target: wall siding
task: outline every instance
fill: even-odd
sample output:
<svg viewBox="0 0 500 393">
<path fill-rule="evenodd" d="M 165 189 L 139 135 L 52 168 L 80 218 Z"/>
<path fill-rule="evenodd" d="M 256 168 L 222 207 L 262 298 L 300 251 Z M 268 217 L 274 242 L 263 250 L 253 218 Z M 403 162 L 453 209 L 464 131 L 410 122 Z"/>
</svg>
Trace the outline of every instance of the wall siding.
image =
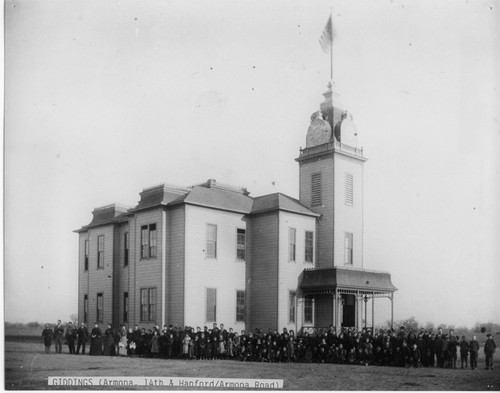
<svg viewBox="0 0 500 393">
<path fill-rule="evenodd" d="M 344 266 L 344 237 L 345 232 L 353 233 L 353 267 L 359 268 L 363 268 L 363 162 L 356 159 L 339 154 L 335 154 L 335 188 L 338 196 L 335 201 L 335 266 Z M 353 185 L 354 195 L 353 206 L 345 205 L 345 172 L 353 174 Z"/>
<path fill-rule="evenodd" d="M 300 165 L 300 201 L 306 206 L 316 213 L 321 214 L 321 219 L 318 223 L 316 242 L 317 253 L 316 254 L 316 266 L 321 267 L 334 266 L 334 199 L 335 195 L 334 184 L 334 162 L 332 153 L 313 160 L 303 161 Z M 322 187 L 321 186 L 322 202 L 322 206 L 311 206 L 312 196 L 312 186 L 311 181 L 313 173 L 321 173 Z"/>
<path fill-rule="evenodd" d="M 78 243 L 79 245 L 78 258 L 78 277 L 79 281 L 78 290 L 78 320 L 83 323 L 84 320 L 84 295 L 89 293 L 89 272 L 84 270 L 85 252 L 84 244 L 85 240 L 88 240 L 88 232 L 79 233 Z M 88 319 L 87 323 L 92 320 Z"/>
<path fill-rule="evenodd" d="M 112 323 L 113 317 L 113 278 L 113 265 L 114 229 L 112 224 L 100 227 L 89 229 L 88 233 L 89 237 L 89 266 L 88 277 L 89 281 L 88 285 L 89 307 L 89 323 L 95 322 L 97 318 L 97 293 L 103 293 L 103 317 L 102 324 Z M 98 236 L 104 235 L 104 269 L 97 269 Z"/>
<path fill-rule="evenodd" d="M 136 220 L 135 216 L 129 219 L 129 238 L 130 244 L 129 257 L 128 280 L 127 286 L 129 294 L 129 321 L 128 325 L 131 326 L 138 324 L 139 319 L 135 305 L 137 301 L 136 286 L 135 284 L 136 276 L 137 259 L 139 256 L 138 251 L 136 245 L 137 240 L 136 231 Z"/>
<path fill-rule="evenodd" d="M 316 243 L 318 249 L 316 263 L 318 267 L 339 266 L 344 266 L 344 233 L 349 232 L 354 234 L 353 255 L 353 267 L 363 268 L 363 161 L 336 152 L 328 154 L 316 159 L 303 161 L 300 165 L 300 201 L 314 211 L 322 215 L 318 223 Z M 322 173 L 322 206 L 311 206 L 311 178 L 313 173 Z M 353 174 L 354 188 L 354 202 L 352 206 L 345 205 L 345 172 Z"/>
<path fill-rule="evenodd" d="M 114 237 L 115 237 L 114 244 L 114 263 L 113 286 L 114 295 L 113 302 L 113 326 L 117 327 L 124 323 L 124 292 L 129 292 L 130 297 L 129 284 L 129 279 L 130 257 L 129 260 L 129 266 L 124 267 L 125 249 L 124 234 L 129 231 L 129 227 L 128 222 L 115 226 Z"/>
<path fill-rule="evenodd" d="M 297 331 L 301 327 L 303 319 L 303 308 L 299 306 L 300 302 L 296 302 L 295 322 L 291 323 L 289 320 L 289 291 L 296 291 L 296 295 L 297 299 L 302 296 L 299 285 L 299 278 L 304 269 L 314 267 L 313 264 L 305 262 L 305 232 L 308 231 L 315 233 L 316 223 L 315 217 L 308 216 L 287 212 L 279 211 L 279 268 L 278 309 L 279 311 L 277 316 L 279 329 L 285 328 Z M 289 261 L 289 229 L 293 227 L 296 231 L 296 256 L 295 261 Z"/>
<path fill-rule="evenodd" d="M 245 290 L 245 261 L 237 261 L 236 248 L 237 228 L 246 229 L 246 222 L 243 214 L 187 205 L 186 210 L 185 279 L 184 302 L 184 323 L 190 326 L 199 326 L 210 325 L 214 322 L 225 324 L 226 328 L 232 327 L 237 331 L 245 329 L 245 322 L 236 322 L 236 290 Z M 217 247 L 216 258 L 208 258 L 206 254 L 207 224 L 217 225 Z M 207 288 L 213 288 L 217 289 L 216 298 L 216 321 L 206 321 L 206 304 Z"/>
<path fill-rule="evenodd" d="M 167 287 L 166 300 L 167 308 L 166 323 L 179 326 L 184 326 L 184 284 L 185 280 L 184 276 L 185 254 L 185 206 L 182 205 L 168 210 L 167 217 L 167 230 L 168 234 L 167 241 L 169 245 L 169 251 L 167 261 Z"/>
<path fill-rule="evenodd" d="M 162 236 L 161 212 L 161 208 L 136 212 L 134 227 L 129 231 L 134 233 L 134 251 L 135 275 L 131 290 L 135 294 L 134 299 L 129 299 L 130 308 L 134 308 L 134 316 L 133 323 L 149 329 L 161 322 L 161 301 L 162 297 L 161 288 L 161 253 L 163 252 L 161 240 Z M 140 290 L 146 288 L 156 288 L 156 319 L 153 321 L 142 321 L 140 313 Z M 157 248 L 156 257 L 141 258 L 141 226 L 150 224 L 156 224 L 157 239 L 156 246 Z"/>
<path fill-rule="evenodd" d="M 247 329 L 252 330 L 259 327 L 263 329 L 272 328 L 278 329 L 278 251 L 279 243 L 278 239 L 279 225 L 279 219 L 278 212 L 272 212 L 270 213 L 257 215 L 250 218 L 247 225 L 247 240 L 250 250 L 246 268 L 247 274 L 246 291 L 247 289 Z"/>
</svg>

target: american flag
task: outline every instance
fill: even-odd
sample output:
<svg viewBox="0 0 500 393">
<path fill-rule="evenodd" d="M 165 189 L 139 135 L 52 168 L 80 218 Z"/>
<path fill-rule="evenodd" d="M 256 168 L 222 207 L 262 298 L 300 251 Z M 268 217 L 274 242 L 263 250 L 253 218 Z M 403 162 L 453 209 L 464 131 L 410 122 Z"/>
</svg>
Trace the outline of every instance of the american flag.
<svg viewBox="0 0 500 393">
<path fill-rule="evenodd" d="M 333 42 L 334 36 L 334 32 L 332 22 L 332 17 L 331 14 L 323 31 L 323 32 L 319 41 L 322 48 L 325 53 L 329 53 L 331 50 L 331 46 Z"/>
</svg>

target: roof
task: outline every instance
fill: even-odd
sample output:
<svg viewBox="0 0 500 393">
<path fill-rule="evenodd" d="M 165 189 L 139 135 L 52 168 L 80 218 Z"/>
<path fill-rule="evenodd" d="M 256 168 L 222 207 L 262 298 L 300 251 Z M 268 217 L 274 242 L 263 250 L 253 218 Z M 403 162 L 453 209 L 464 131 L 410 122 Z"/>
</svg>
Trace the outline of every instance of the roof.
<svg viewBox="0 0 500 393">
<path fill-rule="evenodd" d="M 330 268 L 322 268 L 318 269 L 304 270 L 300 287 L 304 290 L 325 290 L 338 288 L 349 289 L 355 289 L 373 291 L 380 291 L 393 292 L 398 289 L 392 283 L 390 274 L 385 272 L 378 272 L 361 269 L 356 269 L 336 267 Z"/>
<path fill-rule="evenodd" d="M 92 221 L 87 225 L 81 228 L 74 231 L 75 232 L 84 232 L 91 228 L 103 225 L 119 223 L 123 222 L 128 221 L 127 214 L 132 208 L 126 206 L 115 204 L 111 204 L 105 206 L 99 207 L 94 209 L 92 213 L 93 217 Z"/>
<path fill-rule="evenodd" d="M 253 198 L 239 192 L 229 190 L 214 188 L 210 188 L 203 186 L 194 186 L 186 195 L 173 203 L 171 204 L 183 202 L 189 204 L 225 210 L 248 214 L 252 210 Z"/>
<path fill-rule="evenodd" d="M 162 206 L 173 206 L 179 204 L 187 204 L 245 214 L 256 214 L 270 211 L 281 210 L 316 217 L 320 215 L 310 210 L 295 199 L 280 193 L 275 193 L 254 198 L 249 196 L 249 192 L 244 188 L 235 187 L 218 183 L 210 178 L 207 182 L 189 187 L 176 187 L 163 184 L 144 189 L 140 194 L 140 200 L 134 208 L 130 208 L 114 204 L 94 209 L 92 222 L 74 232 L 83 232 L 96 226 L 127 221 L 130 215 L 137 211 Z"/>
<path fill-rule="evenodd" d="M 165 184 L 162 184 L 157 186 L 144 189 L 140 194 L 141 198 L 137 205 L 133 210 L 140 210 L 161 205 L 166 205 L 172 202 L 183 198 L 189 191 L 189 190 L 185 188 L 169 186 Z"/>
<path fill-rule="evenodd" d="M 279 193 L 272 194 L 256 197 L 254 201 L 251 213 L 255 214 L 268 211 L 279 210 L 287 211 L 295 213 L 308 215 L 318 217 L 320 215 L 312 211 L 303 205 L 297 200 L 286 195 Z"/>
</svg>

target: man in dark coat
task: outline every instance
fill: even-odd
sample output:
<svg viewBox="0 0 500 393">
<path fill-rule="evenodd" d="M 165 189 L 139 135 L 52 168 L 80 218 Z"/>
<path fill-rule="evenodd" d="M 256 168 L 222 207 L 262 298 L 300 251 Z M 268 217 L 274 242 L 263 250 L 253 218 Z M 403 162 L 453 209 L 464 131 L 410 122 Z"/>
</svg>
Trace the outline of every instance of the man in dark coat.
<svg viewBox="0 0 500 393">
<path fill-rule="evenodd" d="M 484 346 L 485 359 L 486 367 L 487 371 L 489 369 L 493 370 L 493 356 L 495 352 L 496 348 L 496 344 L 494 340 L 493 339 L 491 334 L 487 334 L 487 339 Z"/>
<path fill-rule="evenodd" d="M 58 322 L 54 329 L 55 348 L 56 352 L 57 353 L 61 354 L 62 352 L 62 341 L 64 334 L 64 328 L 61 323 L 61 320 L 58 320 Z"/>
<path fill-rule="evenodd" d="M 75 354 L 75 347 L 76 331 L 74 327 L 73 326 L 72 322 L 69 322 L 67 327 L 65 336 L 69 351 L 70 354 Z"/>
<path fill-rule="evenodd" d="M 52 343 L 53 333 L 52 329 L 49 326 L 49 324 L 46 324 L 46 326 L 41 335 L 42 335 L 43 339 L 44 339 L 45 353 L 48 354 L 50 353 L 50 348 Z"/>
<path fill-rule="evenodd" d="M 477 361 L 480 345 L 475 336 L 474 335 L 472 341 L 470 341 L 469 345 L 470 361 L 470 365 L 472 370 L 473 370 L 478 367 L 477 366 Z"/>
<path fill-rule="evenodd" d="M 443 349 L 443 340 L 442 336 L 438 333 L 435 338 L 434 341 L 434 352 L 436 357 L 436 361 L 437 367 L 442 368 L 443 368 L 444 364 Z"/>
<path fill-rule="evenodd" d="M 456 369 L 458 367 L 456 366 L 457 360 L 457 348 L 459 345 L 459 343 L 456 337 L 452 334 L 450 334 L 450 336 L 448 344 L 448 351 L 449 367 L 452 368 Z"/>
<path fill-rule="evenodd" d="M 77 332 L 77 345 L 76 354 L 78 355 L 80 351 L 80 348 L 82 348 L 82 353 L 84 356 L 85 352 L 85 349 L 87 340 L 89 335 L 88 330 L 85 324 L 85 323 L 82 322 Z"/>
<path fill-rule="evenodd" d="M 467 369 L 468 367 L 468 360 L 469 346 L 469 342 L 467 342 L 466 337 L 462 335 L 462 339 L 460 342 L 460 346 L 461 366 L 462 369 Z"/>
</svg>

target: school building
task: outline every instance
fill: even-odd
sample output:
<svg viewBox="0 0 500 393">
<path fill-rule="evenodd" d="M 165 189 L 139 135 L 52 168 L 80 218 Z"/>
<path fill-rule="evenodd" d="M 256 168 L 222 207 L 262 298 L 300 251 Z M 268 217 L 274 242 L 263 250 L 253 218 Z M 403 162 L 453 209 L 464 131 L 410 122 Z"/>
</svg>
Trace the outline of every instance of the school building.
<svg viewBox="0 0 500 393">
<path fill-rule="evenodd" d="M 300 179 L 299 200 L 280 193 L 254 197 L 245 189 L 221 184 L 212 179 L 194 186 L 183 188 L 162 185 L 144 189 L 136 207 L 127 207 L 116 204 L 95 208 L 91 222 L 75 231 L 79 236 L 78 314 L 80 321 L 132 325 L 149 328 L 155 325 L 200 326 L 222 323 L 237 330 L 286 328 L 298 331 L 304 327 L 374 326 L 374 301 L 379 298 L 388 298 L 392 306 L 395 289 L 389 273 L 363 269 L 363 167 L 366 161 L 362 148 L 358 147 L 357 132 L 350 115 L 339 103 L 333 86 L 329 84 L 319 111 L 313 114 L 306 138 L 306 147 L 301 149 L 297 158 Z M 371 308 L 371 323 L 367 319 L 368 302 Z"/>
</svg>

